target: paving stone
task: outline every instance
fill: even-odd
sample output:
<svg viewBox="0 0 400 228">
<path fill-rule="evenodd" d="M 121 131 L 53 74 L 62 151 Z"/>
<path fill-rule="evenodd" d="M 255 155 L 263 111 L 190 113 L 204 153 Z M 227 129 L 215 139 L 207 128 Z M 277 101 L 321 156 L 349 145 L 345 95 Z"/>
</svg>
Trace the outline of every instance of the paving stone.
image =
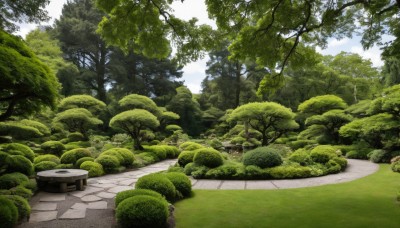
<svg viewBox="0 0 400 228">
<path fill-rule="evenodd" d="M 60 193 L 61 194 L 47 193 L 43 192 L 40 197 L 40 201 L 43 202 L 53 202 L 64 201 L 66 196 L 66 194 Z"/>
<path fill-rule="evenodd" d="M 220 189 L 227 190 L 244 190 L 245 188 L 245 181 L 223 181 L 222 186 L 221 184 Z"/>
<path fill-rule="evenodd" d="M 71 206 L 71 209 L 83 210 L 87 208 L 88 205 L 84 203 L 75 203 L 75 204 Z"/>
<path fill-rule="evenodd" d="M 132 188 L 131 186 L 118 186 L 107 190 L 108 192 L 113 193 L 118 193 L 122 191 L 129 190 L 133 189 Z"/>
<path fill-rule="evenodd" d="M 123 181 L 122 181 L 117 184 L 121 185 L 125 185 L 128 186 L 134 184 L 132 183 L 136 183 L 138 179 L 131 179 Z"/>
<path fill-rule="evenodd" d="M 193 189 L 219 189 L 217 188 L 221 185 L 221 181 L 219 180 L 198 180 L 194 186 L 193 185 Z"/>
<path fill-rule="evenodd" d="M 87 182 L 89 184 L 97 184 L 98 182 L 98 180 L 96 179 L 88 179 Z"/>
<path fill-rule="evenodd" d="M 116 182 L 116 181 L 108 179 L 101 179 L 97 181 L 97 183 L 104 184 L 115 184 Z"/>
<path fill-rule="evenodd" d="M 32 210 L 43 211 L 53 211 L 57 209 L 57 203 L 40 202 L 32 206 Z"/>
<path fill-rule="evenodd" d="M 71 193 L 71 195 L 76 196 L 74 197 L 83 198 L 81 197 L 97 192 L 105 190 L 102 188 L 100 188 L 88 186 L 84 191 L 76 191 Z"/>
<path fill-rule="evenodd" d="M 107 209 L 107 202 L 105 201 L 100 201 L 96 202 L 93 202 L 88 204 L 87 208 L 90 209 Z"/>
<path fill-rule="evenodd" d="M 83 197 L 80 199 L 84 202 L 89 202 L 100 201 L 102 198 L 99 197 L 94 195 L 87 195 Z"/>
<path fill-rule="evenodd" d="M 99 183 L 95 184 L 91 184 L 91 186 L 101 188 L 106 188 L 104 189 L 109 188 L 115 187 L 118 185 L 111 183 Z"/>
<path fill-rule="evenodd" d="M 260 180 L 262 181 L 246 181 L 246 189 L 277 189 L 277 187 L 270 181 L 266 181 Z"/>
<path fill-rule="evenodd" d="M 86 208 L 84 209 L 68 209 L 64 214 L 59 217 L 59 219 L 80 219 L 85 218 L 86 214 Z"/>
<path fill-rule="evenodd" d="M 97 194 L 97 196 L 105 199 L 111 199 L 115 197 L 117 195 L 113 193 L 103 192 L 101 192 Z"/>
<path fill-rule="evenodd" d="M 29 224 L 30 223 L 41 222 L 55 220 L 57 219 L 57 211 L 47 211 L 45 212 L 34 212 L 30 214 Z"/>
</svg>

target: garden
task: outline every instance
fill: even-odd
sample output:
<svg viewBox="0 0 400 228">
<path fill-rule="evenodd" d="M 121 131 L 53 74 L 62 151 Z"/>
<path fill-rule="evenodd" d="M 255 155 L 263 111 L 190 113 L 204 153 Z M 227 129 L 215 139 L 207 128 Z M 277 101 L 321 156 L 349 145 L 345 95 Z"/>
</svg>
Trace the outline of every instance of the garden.
<svg viewBox="0 0 400 228">
<path fill-rule="evenodd" d="M 74 0 L 66 2 L 59 18 L 53 24 L 30 31 L 25 38 L 14 35 L 20 22 L 42 22 L 48 20 L 48 12 L 44 9 L 51 1 L 39 0 L 26 6 L 22 0 L 0 4 L 0 29 L 0 225 L 5 228 L 29 225 L 46 226 L 46 222 L 36 224 L 29 222 L 33 200 L 42 190 L 35 178 L 38 172 L 59 169 L 82 169 L 88 172 L 89 181 L 108 176 L 116 177 L 167 161 L 175 162 L 167 168 L 138 176 L 129 186 L 112 196 L 113 205 L 103 209 L 111 210 L 116 227 L 371 227 L 398 227 L 400 214 L 400 106 L 399 3 L 392 1 L 382 3 L 357 1 L 345 3 L 328 4 L 324 1 L 300 1 L 295 5 L 283 0 L 269 1 L 259 4 L 255 1 L 205 1 L 209 16 L 216 21 L 217 27 L 197 24 L 197 18 L 187 21 L 174 16 L 172 4 L 185 1 Z M 300 180 L 347 173 L 350 163 L 348 159 L 360 159 L 379 164 L 379 171 L 370 175 L 350 182 L 303 188 L 267 190 L 194 190 L 192 184 L 199 180 L 256 181 Z M 383 65 L 378 67 L 358 54 L 347 52 L 330 55 L 321 54 L 317 49 L 326 46 L 329 38 L 351 37 L 354 32 L 364 34 L 360 39 L 365 48 L 381 44 Z M 208 59 L 200 92 L 193 92 L 185 84 L 183 67 L 206 55 Z M 388 34 L 394 38 L 389 42 L 381 41 Z"/>
</svg>

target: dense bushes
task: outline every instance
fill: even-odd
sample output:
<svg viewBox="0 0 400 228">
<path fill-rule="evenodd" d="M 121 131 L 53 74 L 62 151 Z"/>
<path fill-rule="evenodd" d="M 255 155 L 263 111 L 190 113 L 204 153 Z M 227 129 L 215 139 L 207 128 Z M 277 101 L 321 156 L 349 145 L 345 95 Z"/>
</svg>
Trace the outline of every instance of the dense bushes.
<svg viewBox="0 0 400 228">
<path fill-rule="evenodd" d="M 221 155 L 217 150 L 210 148 L 202 148 L 204 149 L 199 149 L 197 150 L 193 159 L 194 163 L 201 166 L 205 166 L 210 168 L 214 168 L 219 166 L 223 164 L 223 159 Z"/>
<path fill-rule="evenodd" d="M 48 154 L 44 155 L 37 156 L 34 160 L 34 164 L 41 163 L 39 162 L 45 161 L 49 161 L 53 162 L 57 164 L 60 164 L 61 161 L 60 160 L 57 156 Z"/>
<path fill-rule="evenodd" d="M 48 153 L 60 156 L 65 149 L 65 147 L 61 142 L 57 141 L 48 141 L 42 144 L 41 145 L 41 149 L 46 153 Z"/>
<path fill-rule="evenodd" d="M 95 177 L 100 176 L 104 174 L 104 171 L 102 165 L 96 162 L 90 161 L 85 161 L 80 165 L 80 169 L 83 169 L 88 171 L 89 178 L 90 177 Z"/>
<path fill-rule="evenodd" d="M 66 164 L 75 164 L 78 159 L 85 157 L 91 157 L 91 154 L 89 150 L 88 149 L 80 148 L 76 148 L 78 149 L 73 149 L 64 153 L 61 157 L 61 163 Z"/>
<path fill-rule="evenodd" d="M 103 155 L 99 157 L 94 161 L 102 165 L 103 169 L 104 169 L 105 173 L 112 173 L 117 172 L 119 167 L 120 167 L 120 163 L 116 157 L 108 155 Z"/>
<path fill-rule="evenodd" d="M 131 189 L 133 190 L 128 190 L 117 193 L 117 194 L 115 198 L 115 205 L 117 208 L 119 204 L 126 199 L 127 199 L 134 196 L 143 195 L 151 196 L 157 198 L 161 200 L 164 200 L 164 197 L 159 193 L 155 191 L 147 189 Z"/>
<path fill-rule="evenodd" d="M 253 165 L 257 166 L 261 168 L 265 168 L 277 166 L 281 165 L 283 162 L 282 158 L 276 150 L 272 148 L 264 147 L 260 147 L 253 150 L 247 152 L 243 157 L 243 164 L 247 166 L 252 165 Z"/>
<path fill-rule="evenodd" d="M 187 164 L 193 162 L 194 154 L 195 156 L 195 151 L 184 151 L 180 153 L 178 157 L 178 164 L 183 167 Z"/>
<path fill-rule="evenodd" d="M 336 150 L 331 146 L 324 145 L 320 145 L 311 150 L 310 156 L 313 161 L 319 163 L 326 163 L 332 158 L 337 156 L 335 152 Z"/>
<path fill-rule="evenodd" d="M 78 159 L 75 164 L 75 165 L 76 168 L 80 168 L 82 163 L 86 161 L 92 161 L 92 163 L 95 159 L 91 157 L 85 157 Z"/>
<path fill-rule="evenodd" d="M 9 189 L 17 186 L 23 183 L 23 182 L 27 182 L 29 179 L 27 176 L 21 173 L 16 172 L 14 173 L 10 173 L 0 176 L 0 189 Z"/>
<path fill-rule="evenodd" d="M 304 149 L 298 149 L 289 156 L 288 159 L 293 162 L 296 162 L 303 166 L 311 165 L 313 162 L 311 158 L 309 153 Z"/>
<path fill-rule="evenodd" d="M 135 159 L 133 154 L 130 150 L 123 148 L 113 148 L 103 152 L 100 156 L 106 155 L 110 155 L 114 156 L 119 160 L 120 164 L 126 167 L 131 167 Z"/>
<path fill-rule="evenodd" d="M 32 162 L 27 158 L 23 156 L 19 155 L 11 155 L 6 158 L 7 170 L 6 172 L 8 173 L 15 172 L 19 172 L 24 174 L 28 176 L 30 176 L 32 175 L 34 171 Z"/>
<path fill-rule="evenodd" d="M 21 220 L 29 217 L 31 210 L 31 208 L 27 200 L 24 198 L 20 196 L 16 195 L 5 195 L 5 197 L 11 200 L 16 207 L 18 212 L 18 220 L 21 221 Z"/>
<path fill-rule="evenodd" d="M 34 164 L 34 165 L 35 172 L 38 172 L 47 170 L 51 170 L 56 168 L 58 164 L 54 162 L 50 161 L 44 161 Z"/>
<path fill-rule="evenodd" d="M 159 174 L 150 174 L 139 178 L 135 186 L 136 189 L 149 189 L 157 192 L 165 196 L 168 201 L 172 201 L 175 199 L 176 195 L 176 189 L 174 185 L 166 176 Z"/>
<path fill-rule="evenodd" d="M 183 143 L 179 146 L 179 149 L 182 151 L 191 151 L 203 148 L 205 147 L 200 144 L 194 142 L 188 141 Z"/>
<path fill-rule="evenodd" d="M 33 162 L 35 155 L 33 151 L 27 146 L 22 144 L 16 143 L 9 143 L 11 144 L 6 144 L 0 145 L 0 150 L 6 152 L 7 154 L 14 155 L 19 155 L 23 156 L 27 158 L 32 162 Z"/>
<path fill-rule="evenodd" d="M 18 210 L 16 206 L 14 205 L 13 201 L 4 196 L 0 196 L 0 216 L 1 226 L 7 228 L 12 228 L 17 223 L 18 217 Z"/>
<path fill-rule="evenodd" d="M 185 174 L 177 172 L 170 172 L 165 174 L 165 176 L 172 182 L 175 187 L 177 192 L 177 197 L 175 198 L 183 198 L 188 197 L 191 195 L 192 189 L 192 185 L 190 180 Z"/>
</svg>

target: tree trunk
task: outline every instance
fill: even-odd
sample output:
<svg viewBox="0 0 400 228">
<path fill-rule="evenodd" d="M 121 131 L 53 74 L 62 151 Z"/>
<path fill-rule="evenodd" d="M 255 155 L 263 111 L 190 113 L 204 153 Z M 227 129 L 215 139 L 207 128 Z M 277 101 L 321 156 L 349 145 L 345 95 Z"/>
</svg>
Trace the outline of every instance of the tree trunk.
<svg viewBox="0 0 400 228">
<path fill-rule="evenodd" d="M 235 106 L 234 108 L 238 107 L 240 103 L 240 99 L 241 85 L 240 80 L 241 82 L 241 63 L 240 65 L 239 61 L 236 61 L 236 79 L 235 85 L 236 89 L 235 94 Z"/>
<path fill-rule="evenodd" d="M 100 56 L 98 56 L 98 60 L 96 63 L 96 72 L 97 76 L 96 80 L 97 86 L 97 95 L 98 99 L 106 103 L 107 98 L 106 95 L 106 69 L 105 65 L 106 59 L 106 49 L 104 45 L 105 44 L 100 44 L 101 46 L 100 52 Z"/>
</svg>

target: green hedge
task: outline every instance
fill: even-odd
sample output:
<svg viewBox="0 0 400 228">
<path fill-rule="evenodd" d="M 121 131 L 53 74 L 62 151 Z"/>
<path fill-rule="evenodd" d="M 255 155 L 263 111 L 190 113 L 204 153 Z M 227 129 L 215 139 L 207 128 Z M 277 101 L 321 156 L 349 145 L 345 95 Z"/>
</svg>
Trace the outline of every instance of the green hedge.
<svg viewBox="0 0 400 228">
<path fill-rule="evenodd" d="M 34 160 L 34 164 L 35 164 L 45 161 L 49 161 L 53 162 L 57 164 L 60 164 L 61 163 L 60 158 L 54 155 L 50 154 L 45 154 L 47 155 L 43 155 L 37 156 Z"/>
<path fill-rule="evenodd" d="M 46 153 L 48 153 L 60 156 L 63 152 L 65 150 L 65 146 L 60 142 L 58 141 L 48 141 L 42 144 L 41 145 L 41 149 Z"/>
<path fill-rule="evenodd" d="M 61 156 L 61 163 L 66 164 L 75 164 L 78 159 L 85 157 L 91 157 L 91 154 L 89 150 L 84 148 L 76 148 L 78 149 L 73 149 L 66 152 Z"/>
<path fill-rule="evenodd" d="M 121 165 L 125 166 L 126 167 L 131 167 L 135 159 L 133 152 L 132 153 L 129 149 L 123 148 L 111 148 L 113 149 L 109 149 L 101 153 L 101 155 L 112 155 L 117 157 Z"/>
<path fill-rule="evenodd" d="M 91 157 L 85 157 L 81 158 L 76 161 L 75 166 L 76 168 L 80 168 L 82 163 L 86 161 L 90 161 L 94 162 L 95 159 Z"/>
<path fill-rule="evenodd" d="M 14 173 L 10 173 L 0 176 L 0 189 L 10 189 L 19 185 L 24 182 L 26 182 L 30 179 L 27 176 L 21 173 L 16 172 Z"/>
<path fill-rule="evenodd" d="M 204 146 L 200 144 L 194 142 L 188 141 L 186 142 L 185 142 L 181 144 L 180 143 L 179 149 L 182 151 L 191 151 L 199 149 L 204 148 Z"/>
<path fill-rule="evenodd" d="M 14 155 L 19 155 L 23 156 L 27 158 L 32 162 L 34 161 L 35 155 L 32 149 L 29 147 L 25 145 L 17 143 L 9 143 L 11 144 L 6 144 L 0 145 L 0 150 L 6 152 L 7 154 Z"/>
<path fill-rule="evenodd" d="M 20 196 L 16 195 L 5 195 L 5 197 L 11 200 L 16 207 L 18 212 L 18 220 L 21 221 L 26 218 L 29 218 L 31 212 L 31 208 L 27 200 L 24 198 Z"/>
<path fill-rule="evenodd" d="M 157 192 L 165 196 L 168 201 L 172 201 L 175 200 L 176 194 L 176 189 L 173 183 L 165 176 L 161 174 L 149 174 L 138 179 L 138 180 L 135 186 L 136 189 L 149 189 Z"/>
<path fill-rule="evenodd" d="M 104 169 L 105 173 L 112 173 L 117 172 L 119 167 L 120 167 L 120 163 L 116 157 L 108 155 L 102 155 L 94 161 L 102 165 L 103 169 Z"/>
<path fill-rule="evenodd" d="M 183 167 L 184 167 L 189 163 L 193 162 L 194 157 L 195 153 L 195 151 L 184 151 L 180 153 L 178 157 L 178 164 Z"/>
<path fill-rule="evenodd" d="M 310 154 L 307 150 L 303 149 L 298 149 L 289 156 L 288 159 L 290 161 L 298 163 L 303 166 L 311 165 L 313 162 L 310 156 Z"/>
<path fill-rule="evenodd" d="M 161 200 L 165 200 L 165 198 L 159 193 L 155 191 L 148 189 L 131 189 L 133 190 L 128 190 L 117 193 L 117 194 L 115 198 L 115 205 L 117 208 L 119 204 L 126 199 L 127 199 L 134 196 L 143 195 L 151 196 L 157 198 Z"/>
<path fill-rule="evenodd" d="M 257 167 L 264 168 L 278 166 L 282 164 L 284 162 L 279 154 L 279 152 L 272 148 L 264 147 L 260 147 L 253 150 L 247 152 L 243 157 L 243 164 L 247 166 L 252 165 L 259 166 Z"/>
<path fill-rule="evenodd" d="M 214 168 L 219 166 L 223 164 L 223 157 L 222 157 L 220 152 L 212 148 L 203 148 L 197 150 L 193 159 L 194 163 L 201 166 L 205 166 L 210 168 Z"/>
<path fill-rule="evenodd" d="M 331 159 L 335 157 L 337 157 L 336 150 L 334 147 L 327 145 L 320 145 L 311 150 L 310 156 L 313 161 L 318 163 L 322 163 L 322 164 L 326 163 Z"/>
<path fill-rule="evenodd" d="M 34 165 L 35 172 L 38 172 L 47 170 L 51 170 L 56 168 L 58 164 L 54 162 L 50 161 L 43 161 L 41 162 L 40 162 Z"/>
<path fill-rule="evenodd" d="M 172 182 L 175 187 L 175 188 L 177 191 L 177 196 L 179 196 L 175 198 L 185 198 L 190 196 L 192 192 L 192 185 L 190 180 L 185 174 L 177 172 L 167 172 L 169 173 L 165 173 L 165 176 Z"/>
<path fill-rule="evenodd" d="M 6 171 L 8 173 L 15 172 L 19 172 L 24 174 L 28 176 L 31 176 L 34 172 L 34 170 L 32 162 L 27 158 L 21 155 L 11 155 L 6 158 L 6 162 L 7 166 Z"/>
</svg>

